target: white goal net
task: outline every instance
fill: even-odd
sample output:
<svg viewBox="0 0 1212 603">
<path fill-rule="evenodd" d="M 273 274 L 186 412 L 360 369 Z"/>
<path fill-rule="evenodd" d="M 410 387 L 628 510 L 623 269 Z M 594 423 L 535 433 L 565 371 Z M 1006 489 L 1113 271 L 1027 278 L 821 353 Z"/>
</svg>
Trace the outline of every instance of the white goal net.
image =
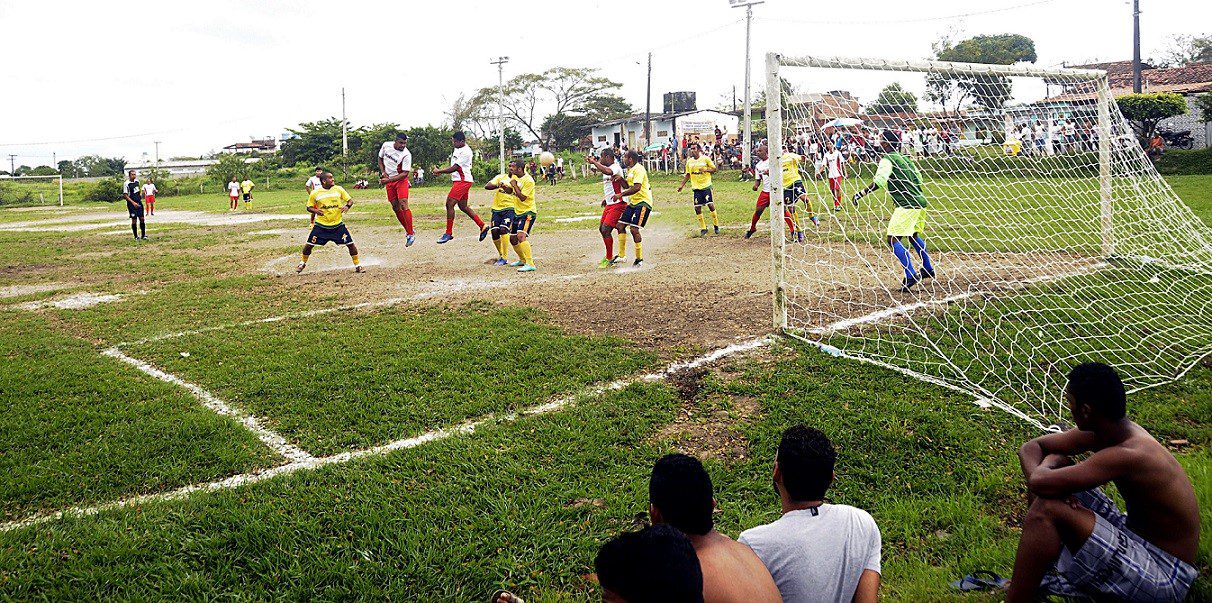
<svg viewBox="0 0 1212 603">
<path fill-rule="evenodd" d="M 1155 170 L 1113 101 L 1104 72 L 1011 66 L 782 56 L 767 55 L 767 125 L 772 191 L 770 222 L 774 267 L 775 327 L 831 353 L 877 364 L 963 391 L 1045 428 L 1068 419 L 1061 394 L 1068 369 L 1083 361 L 1103 361 L 1117 368 L 1130 389 L 1137 390 L 1176 380 L 1212 350 L 1212 230 L 1193 214 Z M 784 225 L 784 190 L 794 190 L 796 231 Z"/>
</svg>

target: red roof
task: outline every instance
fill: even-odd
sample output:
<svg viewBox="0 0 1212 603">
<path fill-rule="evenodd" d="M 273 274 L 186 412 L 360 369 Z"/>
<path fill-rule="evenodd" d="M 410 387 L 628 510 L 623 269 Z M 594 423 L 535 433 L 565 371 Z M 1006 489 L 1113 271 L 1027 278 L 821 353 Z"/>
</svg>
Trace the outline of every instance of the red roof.
<svg viewBox="0 0 1212 603">
<path fill-rule="evenodd" d="M 1142 92 L 1147 93 L 1169 92 L 1183 94 L 1192 94 L 1212 91 L 1212 62 L 1201 62 L 1173 68 L 1151 68 L 1142 63 Z M 1076 66 L 1082 68 L 1105 69 L 1108 73 L 1109 84 L 1113 97 L 1133 93 L 1133 75 L 1130 61 Z M 1070 87 L 1070 91 L 1064 94 L 1048 98 L 1046 101 L 1087 100 L 1093 97 L 1093 90 L 1079 84 Z"/>
</svg>

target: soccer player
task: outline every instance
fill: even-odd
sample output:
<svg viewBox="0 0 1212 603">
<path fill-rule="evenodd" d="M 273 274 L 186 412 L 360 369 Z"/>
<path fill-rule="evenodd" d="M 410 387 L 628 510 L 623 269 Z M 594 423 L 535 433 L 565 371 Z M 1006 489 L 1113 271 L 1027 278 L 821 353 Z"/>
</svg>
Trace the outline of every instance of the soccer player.
<svg viewBox="0 0 1212 603">
<path fill-rule="evenodd" d="M 360 264 L 357 248 L 343 220 L 343 216 L 353 205 L 352 198 L 343 187 L 335 185 L 334 175 L 325 171 L 321 177 L 321 185 L 312 191 L 307 202 L 306 210 L 317 218 L 302 249 L 301 261 L 296 268 L 296 272 L 302 272 L 305 268 L 315 245 L 323 246 L 330 242 L 340 246 L 347 246 L 356 272 L 360 273 L 365 271 Z"/>
<path fill-rule="evenodd" d="M 240 185 L 236 176 L 233 175 L 231 180 L 228 185 L 229 201 L 229 210 L 234 210 L 238 209 L 238 205 L 240 193 Z"/>
<path fill-rule="evenodd" d="M 451 165 L 445 168 L 435 167 L 432 172 L 434 175 L 451 174 L 452 185 L 446 200 L 446 231 L 437 242 L 442 244 L 453 240 L 454 211 L 456 206 L 475 222 L 480 229 L 480 240 L 483 241 L 488 235 L 489 228 L 469 205 L 469 192 L 474 180 L 472 172 L 473 153 L 466 143 L 464 131 L 456 131 L 452 136 L 453 151 L 450 159 Z"/>
<path fill-rule="evenodd" d="M 712 174 L 718 171 L 716 165 L 710 157 L 703 155 L 700 143 L 695 143 L 690 146 L 689 157 L 685 163 L 685 173 L 677 192 L 681 193 L 688 180 L 691 184 L 694 197 L 694 207 L 700 228 L 700 236 L 708 233 L 702 212 L 703 205 L 707 205 L 711 214 L 715 234 L 719 235 L 719 221 L 712 195 Z"/>
<path fill-rule="evenodd" d="M 823 158 L 823 168 L 828 179 L 828 185 L 834 199 L 834 211 L 837 212 L 841 211 L 842 188 L 842 182 L 845 177 L 845 160 L 842 152 L 836 148 L 830 148 Z"/>
<path fill-rule="evenodd" d="M 149 177 L 142 188 L 143 200 L 147 215 L 154 215 L 154 209 L 155 195 L 157 190 L 151 177 Z"/>
<path fill-rule="evenodd" d="M 807 195 L 800 170 L 800 163 L 804 157 L 789 151 L 785 146 L 779 160 L 782 171 L 782 178 L 784 205 L 790 215 L 796 231 L 795 239 L 802 244 L 804 240 L 803 230 L 797 212 L 797 203 L 802 200 L 813 224 L 819 227 L 819 221 L 814 213 L 810 197 Z"/>
<path fill-rule="evenodd" d="M 602 150 L 600 160 L 590 155 L 586 156 L 588 162 L 596 168 L 602 175 L 604 195 L 602 203 L 603 210 L 599 226 L 599 230 L 605 246 L 605 257 L 599 264 L 599 268 L 608 268 L 614 264 L 614 233 L 618 226 L 619 220 L 630 199 L 626 197 L 616 199 L 614 195 L 624 190 L 626 181 L 621 167 L 621 161 L 616 158 L 613 148 L 607 147 Z M 620 233 L 620 239 L 626 236 Z"/>
<path fill-rule="evenodd" d="M 652 197 L 648 174 L 641 162 L 643 157 L 636 150 L 629 150 L 624 156 L 624 163 L 627 168 L 626 184 L 627 188 L 614 194 L 612 198 L 617 201 L 629 197 L 628 204 L 619 219 L 619 255 L 614 258 L 615 263 L 625 262 L 626 246 L 625 229 L 629 229 L 635 242 L 636 252 L 635 267 L 642 267 L 643 259 L 641 230 L 645 227 L 652 208 Z"/>
<path fill-rule="evenodd" d="M 925 279 L 935 278 L 935 271 L 929 256 L 922 234 L 924 228 L 927 202 L 922 190 L 922 181 L 920 173 L 912 161 L 895 150 L 896 145 L 895 134 L 885 129 L 881 139 L 881 148 L 885 155 L 880 161 L 872 184 L 854 195 L 853 201 L 856 206 L 860 199 L 879 188 L 885 188 L 896 206 L 887 228 L 887 241 L 906 272 L 901 291 L 909 292 L 913 286 Z M 913 247 L 920 256 L 922 268 L 920 274 L 915 270 L 910 256 L 900 239 L 908 237 Z"/>
<path fill-rule="evenodd" d="M 514 187 L 517 182 L 519 168 L 524 175 L 525 169 L 521 160 L 513 160 L 507 166 L 506 173 L 497 175 L 485 186 L 486 190 L 495 191 L 491 209 L 490 232 L 494 244 L 499 256 L 494 265 L 501 266 L 507 265 L 507 242 L 512 231 L 512 226 L 515 216 L 515 210 L 518 198 L 515 194 Z"/>
<path fill-rule="evenodd" d="M 529 235 L 537 216 L 536 207 L 536 182 L 527 174 L 519 161 L 514 168 L 515 179 L 511 180 L 511 188 L 516 199 L 515 214 L 511 227 L 510 243 L 520 258 L 519 262 L 511 263 L 510 266 L 518 266 L 518 272 L 533 272 L 537 270 L 534 262 Z"/>
<path fill-rule="evenodd" d="M 772 187 L 770 179 L 768 153 L 767 145 L 760 145 L 754 152 L 755 156 L 760 160 L 755 168 L 755 178 L 752 190 L 757 191 L 760 185 L 762 191 L 758 197 L 755 210 L 751 222 L 751 228 L 745 233 L 745 238 L 749 240 L 756 231 L 758 222 L 766 209 L 770 204 L 770 194 Z M 784 220 L 789 228 L 790 236 L 794 238 L 797 232 L 796 225 L 788 208 L 784 206 Z"/>
<path fill-rule="evenodd" d="M 128 181 L 124 184 L 123 197 L 127 203 L 128 213 L 131 220 L 131 227 L 135 240 L 147 240 L 144 213 L 144 206 L 141 197 L 141 188 L 134 170 L 129 170 L 128 175 Z"/>
<path fill-rule="evenodd" d="M 251 179 L 246 177 L 240 184 L 240 188 L 245 206 L 246 210 L 251 208 L 252 196 L 252 191 L 255 185 Z"/>
<path fill-rule="evenodd" d="M 387 141 L 383 143 L 378 155 L 378 163 L 381 176 L 380 181 L 386 188 L 388 199 L 397 218 L 406 231 L 406 248 L 415 242 L 412 213 L 409 207 L 409 193 L 412 156 L 407 146 L 408 135 L 402 132 L 396 135 L 394 141 Z"/>
<path fill-rule="evenodd" d="M 315 189 L 322 187 L 321 186 L 321 177 L 324 172 L 323 168 L 316 166 L 314 175 L 307 180 L 305 184 L 305 188 L 309 196 Z M 316 216 L 313 214 L 309 214 L 311 223 L 314 225 Z"/>
</svg>

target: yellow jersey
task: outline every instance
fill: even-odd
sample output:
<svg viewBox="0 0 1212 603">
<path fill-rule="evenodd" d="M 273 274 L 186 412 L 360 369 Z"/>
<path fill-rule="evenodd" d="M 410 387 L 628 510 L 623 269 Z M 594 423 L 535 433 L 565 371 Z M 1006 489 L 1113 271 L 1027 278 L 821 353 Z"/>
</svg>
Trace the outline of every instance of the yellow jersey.
<svg viewBox="0 0 1212 603">
<path fill-rule="evenodd" d="M 629 206 L 633 206 L 643 203 L 652 206 L 652 197 L 647 169 L 642 164 L 638 163 L 631 167 L 628 171 L 626 179 L 629 188 L 639 184 L 639 190 L 630 196 Z"/>
<path fill-rule="evenodd" d="M 516 180 L 516 177 L 509 176 L 505 174 L 499 174 L 488 183 L 496 185 L 500 188 L 495 189 L 493 201 L 491 208 L 493 211 L 497 211 L 515 208 L 517 199 L 508 185 L 511 180 Z"/>
<path fill-rule="evenodd" d="M 799 165 L 802 159 L 800 155 L 794 153 L 786 152 L 780 155 L 779 161 L 782 172 L 782 187 L 788 187 L 802 179 L 799 170 Z"/>
<path fill-rule="evenodd" d="M 536 212 L 536 181 L 528 174 L 526 174 L 517 179 L 523 198 L 513 197 L 515 201 L 515 211 L 518 215 Z"/>
<path fill-rule="evenodd" d="M 240 183 L 240 187 L 243 193 L 247 194 L 251 192 L 254 186 L 254 184 L 251 180 L 247 179 Z"/>
<path fill-rule="evenodd" d="M 332 188 L 326 189 L 321 186 L 314 189 L 310 194 L 307 205 L 310 207 L 319 209 L 324 212 L 316 217 L 316 224 L 327 227 L 334 227 L 340 225 L 343 221 L 343 214 L 340 208 L 352 199 L 345 189 L 335 184 Z"/>
<path fill-rule="evenodd" d="M 711 158 L 701 154 L 699 158 L 687 157 L 685 164 L 685 173 L 690 175 L 690 183 L 693 190 L 703 190 L 712 187 L 712 174 L 702 170 L 709 169 L 715 169 L 715 165 Z"/>
</svg>

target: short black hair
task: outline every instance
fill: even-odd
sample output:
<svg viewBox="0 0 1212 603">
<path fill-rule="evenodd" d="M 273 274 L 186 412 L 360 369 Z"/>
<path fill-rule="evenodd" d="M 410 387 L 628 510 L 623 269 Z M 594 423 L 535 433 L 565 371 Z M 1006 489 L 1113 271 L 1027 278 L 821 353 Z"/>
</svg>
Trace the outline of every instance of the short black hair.
<svg viewBox="0 0 1212 603">
<path fill-rule="evenodd" d="M 828 437 L 819 430 L 800 424 L 787 429 L 783 434 L 778 449 L 778 463 L 783 479 L 783 485 L 793 501 L 813 501 L 824 500 L 824 495 L 832 481 L 836 460 L 836 452 Z"/>
<path fill-rule="evenodd" d="M 525 168 L 525 160 L 521 159 L 515 159 L 517 158 L 509 160 L 509 165 L 514 165 L 518 167 Z"/>
<path fill-rule="evenodd" d="M 609 157 L 614 158 L 615 154 L 612 148 L 608 147 L 602 149 L 601 154 Z"/>
<path fill-rule="evenodd" d="M 598 551 L 594 564 L 600 585 L 618 595 L 630 603 L 703 603 L 703 577 L 700 563 L 689 539 L 674 527 L 662 524 L 652 526 L 637 532 L 624 533 L 605 543 Z"/>
<path fill-rule="evenodd" d="M 313 169 L 316 171 L 324 172 L 324 168 L 320 166 L 318 166 Z"/>
<path fill-rule="evenodd" d="M 881 136 L 883 141 L 892 144 L 898 144 L 900 141 L 899 135 L 891 129 L 886 129 L 882 131 Z"/>
<path fill-rule="evenodd" d="M 400 132 L 396 134 L 395 139 L 398 140 L 402 140 L 406 141 L 408 140 L 408 136 L 405 132 Z"/>
<path fill-rule="evenodd" d="M 1097 362 L 1087 362 L 1074 367 L 1068 374 L 1067 389 L 1077 403 L 1088 405 L 1106 419 L 1117 420 L 1126 417 L 1126 392 L 1120 376 L 1111 366 Z"/>
<path fill-rule="evenodd" d="M 465 141 L 465 132 L 461 131 L 455 131 L 452 135 L 452 139 L 459 141 Z"/>
<path fill-rule="evenodd" d="M 637 151 L 633 150 L 628 150 L 626 156 L 631 158 L 637 163 L 641 162 L 643 158 L 641 154 Z"/>
<path fill-rule="evenodd" d="M 652 471 L 649 487 L 650 502 L 659 510 L 664 521 L 687 534 L 704 535 L 713 529 L 713 487 L 710 477 L 699 460 L 684 454 L 670 454 L 657 459 Z"/>
</svg>

